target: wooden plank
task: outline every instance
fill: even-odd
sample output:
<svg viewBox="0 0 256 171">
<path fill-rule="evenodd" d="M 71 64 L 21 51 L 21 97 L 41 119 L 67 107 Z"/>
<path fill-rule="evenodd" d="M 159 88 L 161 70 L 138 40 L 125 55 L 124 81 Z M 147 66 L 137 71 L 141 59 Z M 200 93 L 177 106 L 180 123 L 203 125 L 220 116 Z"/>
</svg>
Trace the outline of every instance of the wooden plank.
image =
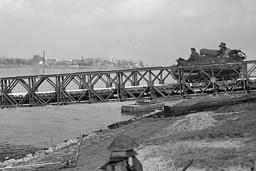
<svg viewBox="0 0 256 171">
<path fill-rule="evenodd" d="M 76 167 L 79 155 L 80 151 L 80 149 L 82 142 L 84 134 L 82 133 L 80 133 L 79 142 L 78 140 L 77 149 L 75 156 L 73 167 Z"/>
<path fill-rule="evenodd" d="M 238 104 L 246 102 L 255 101 L 256 99 L 256 92 L 251 94 L 242 95 L 238 96 L 234 96 L 230 95 L 230 96 L 225 95 L 213 97 L 205 97 L 196 99 L 192 99 L 186 102 L 181 103 L 173 106 L 165 106 L 163 111 L 156 114 L 154 115 L 157 116 L 166 116 L 164 117 L 173 116 L 177 116 L 184 115 L 188 114 L 192 112 L 197 112 L 216 109 L 223 106 L 230 105 Z"/>
</svg>

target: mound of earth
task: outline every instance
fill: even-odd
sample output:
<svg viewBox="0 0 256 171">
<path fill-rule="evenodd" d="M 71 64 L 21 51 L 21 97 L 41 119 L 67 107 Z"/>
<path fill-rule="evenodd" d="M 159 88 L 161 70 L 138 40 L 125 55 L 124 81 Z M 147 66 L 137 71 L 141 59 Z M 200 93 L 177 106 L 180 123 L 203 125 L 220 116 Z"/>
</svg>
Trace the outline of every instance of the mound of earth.
<svg viewBox="0 0 256 171">
<path fill-rule="evenodd" d="M 213 118 L 209 114 L 204 112 L 200 112 L 200 113 L 191 114 L 186 116 L 182 119 L 176 121 L 176 123 L 175 123 L 168 128 L 170 130 L 173 132 L 191 131 L 202 130 L 209 127 L 213 126 L 217 124 L 217 121 Z"/>
</svg>

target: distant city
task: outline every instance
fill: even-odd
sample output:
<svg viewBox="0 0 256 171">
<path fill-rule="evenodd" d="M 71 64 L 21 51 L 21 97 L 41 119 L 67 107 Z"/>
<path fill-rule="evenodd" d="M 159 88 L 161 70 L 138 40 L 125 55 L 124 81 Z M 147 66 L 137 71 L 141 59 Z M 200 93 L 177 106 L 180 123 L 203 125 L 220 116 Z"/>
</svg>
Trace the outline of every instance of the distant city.
<svg viewBox="0 0 256 171">
<path fill-rule="evenodd" d="M 97 67 L 104 66 L 109 67 L 113 66 L 123 68 L 139 68 L 144 67 L 144 65 L 142 61 L 133 61 L 129 60 L 112 58 L 106 57 L 99 57 L 95 58 L 89 57 L 82 57 L 79 59 L 62 60 L 58 60 L 54 58 L 46 58 L 45 53 L 45 51 L 43 51 L 43 55 L 33 55 L 33 57 L 29 59 L 21 58 L 5 57 L 7 56 L 1 57 L 0 58 L 0 65 L 3 66 L 8 66 L 12 65 L 19 66 L 33 65 L 50 66 L 58 66 L 83 67 Z"/>
</svg>

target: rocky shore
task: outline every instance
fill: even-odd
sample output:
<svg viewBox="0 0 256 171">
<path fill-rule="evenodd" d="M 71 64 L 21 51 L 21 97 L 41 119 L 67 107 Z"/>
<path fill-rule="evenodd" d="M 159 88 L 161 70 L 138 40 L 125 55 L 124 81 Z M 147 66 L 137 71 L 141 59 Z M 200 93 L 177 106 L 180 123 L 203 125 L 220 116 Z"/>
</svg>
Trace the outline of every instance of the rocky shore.
<svg viewBox="0 0 256 171">
<path fill-rule="evenodd" d="M 28 145 L 10 146 L 12 147 L 8 148 L 6 147 L 11 145 L 5 143 L 5 146 L 3 145 L 0 158 L 0 169 L 4 168 L 8 169 L 15 168 L 15 166 L 29 165 L 31 162 L 39 160 L 46 157 L 47 158 L 49 154 L 53 153 L 58 152 L 64 148 L 69 149 L 68 156 L 69 154 L 68 158 L 73 158 L 71 157 L 75 155 L 73 153 L 77 147 L 76 146 L 78 142 L 79 137 L 75 138 L 77 139 L 71 139 L 64 142 L 48 148 L 39 148 Z M 108 126 L 109 129 L 116 129 L 124 125 L 127 125 L 133 122 L 135 122 L 154 114 L 160 111 L 156 110 L 155 112 L 148 113 L 138 117 L 127 120 L 114 123 Z M 104 130 L 98 130 L 90 133 L 82 133 L 83 135 L 83 140 L 88 140 L 95 136 L 99 133 L 103 131 Z M 64 154 L 63 156 L 63 160 L 57 162 L 63 163 L 65 159 Z"/>
<path fill-rule="evenodd" d="M 78 141 L 78 139 L 75 139 L 71 140 L 67 140 L 66 142 L 44 149 L 42 149 L 30 146 L 18 146 L 18 148 L 11 147 L 11 151 L 6 146 L 5 149 L 6 153 L 8 152 L 8 154 L 3 153 L 1 153 L 1 157 L 9 154 L 9 156 L 2 159 L 2 160 L 0 163 L 0 168 L 9 167 L 15 166 L 18 165 L 26 164 L 31 161 L 39 158 L 46 155 L 62 149 L 70 145 L 75 145 Z M 26 149 L 27 147 L 27 151 Z"/>
</svg>

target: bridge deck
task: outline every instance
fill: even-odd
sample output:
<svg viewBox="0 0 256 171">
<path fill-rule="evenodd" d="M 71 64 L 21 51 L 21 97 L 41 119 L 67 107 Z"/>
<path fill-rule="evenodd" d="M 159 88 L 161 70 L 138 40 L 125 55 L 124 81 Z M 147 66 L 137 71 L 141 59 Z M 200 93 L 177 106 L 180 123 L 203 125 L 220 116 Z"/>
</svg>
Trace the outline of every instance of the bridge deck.
<svg viewBox="0 0 256 171">
<path fill-rule="evenodd" d="M 216 93 L 231 93 L 242 92 L 247 93 L 256 89 L 256 77 L 255 73 L 256 65 L 256 61 L 246 61 L 242 63 L 235 63 L 204 65 L 177 67 L 173 66 L 169 67 L 153 67 L 133 69 L 103 71 L 81 72 L 61 74 L 39 75 L 12 77 L 7 77 L 1 78 L 1 97 L 0 102 L 2 107 L 15 106 L 41 105 L 66 103 L 103 102 L 117 100 L 119 101 L 131 99 L 150 98 L 173 98 L 182 97 L 190 95 L 202 95 Z M 226 71 L 228 67 L 228 72 L 232 74 L 233 78 L 224 79 L 219 76 Z M 190 81 L 193 75 L 202 76 L 199 81 Z"/>
</svg>

